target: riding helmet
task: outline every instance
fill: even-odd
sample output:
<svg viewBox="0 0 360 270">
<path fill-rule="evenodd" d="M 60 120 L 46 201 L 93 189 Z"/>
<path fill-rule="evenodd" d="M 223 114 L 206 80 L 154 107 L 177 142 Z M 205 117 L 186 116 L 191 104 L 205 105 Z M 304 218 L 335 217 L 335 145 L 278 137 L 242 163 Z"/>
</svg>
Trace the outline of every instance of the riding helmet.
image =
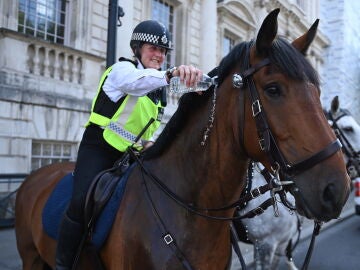
<svg viewBox="0 0 360 270">
<path fill-rule="evenodd" d="M 154 20 L 147 20 L 140 23 L 134 28 L 130 42 L 130 46 L 134 52 L 135 51 L 142 46 L 139 46 L 143 43 L 147 43 L 151 44 L 171 50 L 172 48 L 172 44 L 169 31 L 167 29 L 163 24 L 158 22 Z"/>
</svg>

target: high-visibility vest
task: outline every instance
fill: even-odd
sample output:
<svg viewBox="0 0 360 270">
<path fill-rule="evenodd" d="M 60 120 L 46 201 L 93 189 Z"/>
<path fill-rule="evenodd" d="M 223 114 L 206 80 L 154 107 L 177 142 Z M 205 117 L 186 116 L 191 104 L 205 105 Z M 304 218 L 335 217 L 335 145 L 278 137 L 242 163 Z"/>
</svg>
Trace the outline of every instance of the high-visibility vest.
<svg viewBox="0 0 360 270">
<path fill-rule="evenodd" d="M 109 67 L 102 76 L 100 80 L 97 94 L 92 103 L 92 107 L 90 116 L 86 126 L 90 125 L 92 123 L 98 125 L 104 129 L 103 134 L 105 141 L 115 148 L 124 153 L 128 147 L 132 145 L 139 150 L 142 148 L 141 141 L 135 144 L 135 139 L 138 135 L 152 118 L 156 120 L 146 129 L 140 140 L 150 140 L 160 125 L 164 109 L 159 101 L 156 105 L 148 96 L 138 97 L 127 95 L 111 118 L 100 114 L 94 111 L 95 105 L 100 93 L 102 91 L 102 85 L 113 67 Z"/>
</svg>

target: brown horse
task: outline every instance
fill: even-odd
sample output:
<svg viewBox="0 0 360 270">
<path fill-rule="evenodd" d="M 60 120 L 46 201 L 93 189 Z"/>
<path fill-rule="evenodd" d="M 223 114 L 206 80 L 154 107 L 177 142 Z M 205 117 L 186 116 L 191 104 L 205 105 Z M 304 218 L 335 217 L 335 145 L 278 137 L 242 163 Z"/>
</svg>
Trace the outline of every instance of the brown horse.
<svg viewBox="0 0 360 270">
<path fill-rule="evenodd" d="M 154 146 L 147 151 L 131 172 L 122 201 L 110 233 L 99 253 L 106 269 L 227 269 L 230 263 L 231 251 L 229 223 L 235 210 L 226 206 L 237 200 L 244 186 L 244 176 L 250 158 L 259 161 L 275 173 L 279 174 L 281 180 L 292 181 L 289 190 L 295 195 L 298 211 L 309 218 L 325 221 L 338 217 L 349 194 L 350 183 L 339 144 L 323 113 L 320 101 L 320 92 L 317 74 L 303 55 L 315 36 L 317 21 L 306 33 L 291 44 L 277 36 L 278 8 L 267 16 L 260 29 L 256 40 L 239 44 L 221 62 L 218 69 L 218 85 L 199 95 L 195 93 L 186 94 L 181 98 L 178 109 L 161 134 Z M 16 232 L 18 249 L 25 269 L 41 269 L 54 264 L 56 242 L 44 233 L 41 217 L 45 203 L 57 182 L 67 173 L 74 169 L 74 164 L 67 163 L 51 165 L 40 169 L 29 176 L 18 191 L 16 205 Z M 79 269 L 90 269 L 85 265 L 90 259 L 84 253 L 79 264 Z"/>
</svg>

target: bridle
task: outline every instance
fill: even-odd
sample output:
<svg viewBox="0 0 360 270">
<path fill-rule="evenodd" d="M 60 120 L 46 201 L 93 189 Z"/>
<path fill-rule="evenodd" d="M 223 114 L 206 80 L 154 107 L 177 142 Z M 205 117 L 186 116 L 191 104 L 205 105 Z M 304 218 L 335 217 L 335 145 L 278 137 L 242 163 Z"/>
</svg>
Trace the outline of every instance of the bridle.
<svg viewBox="0 0 360 270">
<path fill-rule="evenodd" d="M 337 122 L 343 117 L 346 116 L 351 116 L 350 112 L 344 109 L 340 109 L 341 114 L 335 117 L 334 116 L 330 111 L 326 113 L 327 118 L 331 121 L 331 126 L 334 130 L 336 135 L 340 141 L 342 145 L 342 149 L 345 155 L 347 156 L 348 160 L 346 165 L 347 167 L 348 173 L 350 177 L 352 180 L 358 177 L 360 177 L 360 151 L 355 151 L 353 147 L 349 141 L 341 128 L 339 127 Z"/>
<path fill-rule="evenodd" d="M 341 149 L 341 142 L 337 139 L 323 149 L 309 157 L 295 164 L 290 164 L 280 150 L 269 126 L 261 101 L 252 76 L 260 69 L 270 64 L 270 60 L 266 58 L 241 74 L 235 73 L 233 76 L 233 86 L 236 88 L 242 88 L 247 84 L 249 91 L 253 118 L 254 118 L 258 134 L 260 147 L 266 154 L 271 165 L 272 171 L 274 174 L 278 171 L 282 179 L 287 179 L 286 185 L 289 179 L 309 169 L 328 158 Z"/>
</svg>

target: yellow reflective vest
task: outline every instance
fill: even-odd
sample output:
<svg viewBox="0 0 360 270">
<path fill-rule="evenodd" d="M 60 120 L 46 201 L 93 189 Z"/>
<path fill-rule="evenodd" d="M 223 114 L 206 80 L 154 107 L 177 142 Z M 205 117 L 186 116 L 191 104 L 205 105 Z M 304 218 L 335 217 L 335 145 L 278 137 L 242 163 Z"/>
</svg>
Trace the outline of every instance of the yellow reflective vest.
<svg viewBox="0 0 360 270">
<path fill-rule="evenodd" d="M 100 93 L 102 91 L 102 85 L 113 67 L 109 67 L 102 76 L 100 80 L 97 94 L 92 103 L 92 107 L 90 116 L 86 126 L 90 125 L 92 123 L 96 124 L 104 129 L 103 134 L 105 141 L 118 150 L 124 153 L 128 147 L 132 145 L 139 150 L 142 148 L 141 140 L 150 140 L 161 123 L 161 118 L 164 110 L 160 101 L 156 104 L 147 96 L 138 97 L 127 95 L 115 112 L 111 118 L 98 113 L 94 109 Z M 135 143 L 135 139 L 152 118 L 155 120 L 146 130 L 139 141 Z"/>
</svg>

